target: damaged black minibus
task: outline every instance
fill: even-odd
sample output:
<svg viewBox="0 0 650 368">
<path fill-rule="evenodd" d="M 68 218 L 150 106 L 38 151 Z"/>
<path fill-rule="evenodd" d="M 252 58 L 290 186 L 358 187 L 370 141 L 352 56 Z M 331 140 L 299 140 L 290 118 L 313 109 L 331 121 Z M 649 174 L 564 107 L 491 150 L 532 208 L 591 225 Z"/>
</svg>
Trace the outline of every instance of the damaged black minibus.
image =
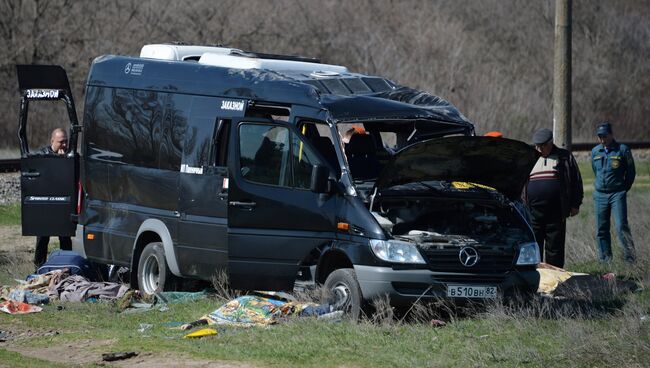
<svg viewBox="0 0 650 368">
<path fill-rule="evenodd" d="M 180 277 L 209 280 L 221 271 L 227 273 L 231 288 L 246 290 L 292 290 L 296 282 L 322 284 L 332 303 L 358 316 L 361 307 L 371 299 L 388 295 L 394 304 L 410 303 L 419 298 L 491 298 L 516 291 L 534 291 L 537 287 L 538 249 L 532 231 L 515 203 L 538 154 L 526 144 L 508 139 L 474 136 L 474 125 L 445 100 L 380 78 L 349 72 L 345 67 L 325 64 L 308 58 L 252 53 L 231 48 L 161 44 L 143 46 L 140 57 L 100 56 L 92 63 L 86 84 L 83 123 L 79 125 L 65 70 L 55 66 L 22 65 L 17 68 L 22 98 L 19 134 L 22 154 L 22 218 L 24 235 L 74 235 L 73 248 L 94 262 L 129 267 L 132 285 L 147 294 L 170 288 Z M 26 138 L 27 108 L 32 100 L 64 100 L 70 114 L 70 152 L 62 157 L 32 155 Z"/>
</svg>

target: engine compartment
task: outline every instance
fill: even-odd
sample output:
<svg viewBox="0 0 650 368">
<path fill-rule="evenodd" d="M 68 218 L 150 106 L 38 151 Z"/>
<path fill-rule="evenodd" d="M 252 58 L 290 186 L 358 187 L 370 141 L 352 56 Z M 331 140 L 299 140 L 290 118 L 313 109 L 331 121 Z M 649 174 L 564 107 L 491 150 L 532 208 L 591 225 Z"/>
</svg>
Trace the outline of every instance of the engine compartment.
<svg viewBox="0 0 650 368">
<path fill-rule="evenodd" d="M 417 198 L 401 198 L 399 199 L 383 199 L 375 208 L 379 210 L 373 214 L 386 233 L 394 238 L 413 242 L 423 249 L 453 245 L 460 247 L 467 245 L 481 246 L 482 245 L 514 247 L 520 243 L 534 240 L 528 226 L 515 209 L 510 205 L 504 205 L 498 202 L 433 198 L 429 199 Z"/>
</svg>

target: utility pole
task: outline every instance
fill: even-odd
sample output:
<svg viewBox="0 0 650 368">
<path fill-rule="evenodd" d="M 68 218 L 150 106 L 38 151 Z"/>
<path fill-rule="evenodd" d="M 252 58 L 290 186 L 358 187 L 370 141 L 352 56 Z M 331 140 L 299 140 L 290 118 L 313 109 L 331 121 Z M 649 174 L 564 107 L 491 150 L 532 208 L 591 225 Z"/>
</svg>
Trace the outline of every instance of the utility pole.
<svg viewBox="0 0 650 368">
<path fill-rule="evenodd" d="M 572 89 L 571 80 L 572 61 L 571 60 L 571 46 L 572 0 L 555 0 L 555 38 L 554 75 L 553 106 L 553 119 L 554 141 L 560 147 L 571 150 L 572 137 L 571 124 L 571 93 Z"/>
</svg>

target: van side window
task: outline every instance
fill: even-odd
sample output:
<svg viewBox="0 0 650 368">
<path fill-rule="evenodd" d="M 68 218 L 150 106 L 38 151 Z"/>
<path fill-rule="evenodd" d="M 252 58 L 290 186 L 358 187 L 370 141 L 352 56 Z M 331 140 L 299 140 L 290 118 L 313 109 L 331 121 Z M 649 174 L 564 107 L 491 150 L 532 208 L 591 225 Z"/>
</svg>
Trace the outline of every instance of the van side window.
<svg viewBox="0 0 650 368">
<path fill-rule="evenodd" d="M 182 164 L 191 167 L 201 168 L 202 167 L 212 166 L 215 164 L 216 148 L 214 144 L 215 123 L 222 121 L 216 118 L 217 111 L 215 99 L 201 96 L 193 96 L 188 125 L 185 132 L 185 138 Z"/>
<path fill-rule="evenodd" d="M 288 121 L 291 111 L 289 107 L 285 106 L 280 106 L 271 104 L 257 103 L 251 103 L 246 110 L 246 117 L 254 117 L 270 119 L 275 120 Z"/>
<path fill-rule="evenodd" d="M 337 177 L 340 175 L 340 169 L 332 135 L 330 128 L 327 124 L 321 122 L 301 121 L 298 125 L 299 130 L 304 137 L 309 141 L 313 147 L 333 170 Z"/>
<path fill-rule="evenodd" d="M 212 136 L 214 128 L 214 121 L 205 121 L 204 124 L 191 125 L 186 131 L 185 138 L 185 151 L 184 151 L 182 163 L 194 167 L 201 167 L 213 165 L 212 153 L 213 145 Z"/>
<path fill-rule="evenodd" d="M 292 157 L 294 173 L 294 186 L 298 188 L 309 189 L 311 181 L 312 166 L 318 164 L 322 164 L 312 149 L 305 142 L 295 135 L 292 135 Z"/>
<path fill-rule="evenodd" d="M 289 130 L 283 127 L 259 124 L 242 124 L 239 128 L 239 135 L 240 171 L 242 175 L 246 180 L 259 183 L 282 186 L 290 186 L 291 172 L 289 164 L 289 153 L 290 149 L 289 140 Z"/>
<path fill-rule="evenodd" d="M 177 94 L 167 94 L 165 101 L 165 109 L 163 121 L 163 135 L 160 150 L 160 168 L 176 171 L 180 171 L 181 160 L 183 149 L 183 144 L 188 123 L 188 118 L 192 100 L 192 96 Z"/>
<path fill-rule="evenodd" d="M 88 157 L 94 160 L 107 161 L 153 168 L 158 168 L 158 152 L 161 144 L 162 130 L 162 104 L 165 94 L 149 91 L 99 87 L 92 87 L 87 90 L 89 94 L 86 118 L 90 120 L 88 125 L 95 128 L 89 130 L 86 140 L 89 151 Z"/>
</svg>

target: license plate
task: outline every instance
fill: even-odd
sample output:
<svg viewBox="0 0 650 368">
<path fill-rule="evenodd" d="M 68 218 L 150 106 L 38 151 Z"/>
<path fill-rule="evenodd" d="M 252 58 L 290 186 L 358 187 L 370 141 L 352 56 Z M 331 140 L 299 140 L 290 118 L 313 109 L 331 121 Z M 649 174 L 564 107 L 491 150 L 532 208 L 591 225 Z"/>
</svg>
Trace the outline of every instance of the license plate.
<svg viewBox="0 0 650 368">
<path fill-rule="evenodd" d="M 497 298 L 497 286 L 483 286 L 461 285 L 447 284 L 447 297 L 466 298 Z"/>
</svg>

